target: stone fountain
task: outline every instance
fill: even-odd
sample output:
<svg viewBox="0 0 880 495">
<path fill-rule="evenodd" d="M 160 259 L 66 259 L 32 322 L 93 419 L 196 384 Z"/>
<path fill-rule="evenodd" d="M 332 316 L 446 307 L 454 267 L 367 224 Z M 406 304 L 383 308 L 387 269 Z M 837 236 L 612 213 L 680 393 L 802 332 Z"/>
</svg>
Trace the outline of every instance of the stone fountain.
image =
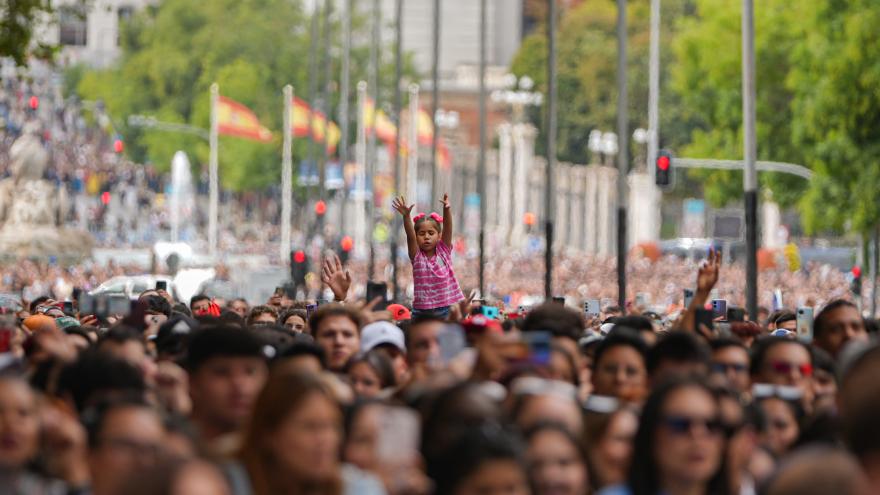
<svg viewBox="0 0 880 495">
<path fill-rule="evenodd" d="M 48 165 L 49 157 L 40 139 L 38 125 L 32 122 L 25 125 L 23 134 L 13 142 L 9 152 L 11 161 L 11 177 L 0 180 L 0 256 L 44 258 L 53 256 L 62 259 L 73 260 L 85 258 L 91 254 L 94 239 L 86 232 L 60 226 L 59 207 L 65 200 L 64 190 L 43 179 L 44 173 Z"/>
</svg>

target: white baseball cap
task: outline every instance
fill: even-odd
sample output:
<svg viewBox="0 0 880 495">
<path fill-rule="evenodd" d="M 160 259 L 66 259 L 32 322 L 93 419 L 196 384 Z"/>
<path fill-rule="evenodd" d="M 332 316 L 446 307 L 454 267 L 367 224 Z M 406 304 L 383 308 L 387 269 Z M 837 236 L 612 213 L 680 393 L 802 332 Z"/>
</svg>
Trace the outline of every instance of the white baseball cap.
<svg viewBox="0 0 880 495">
<path fill-rule="evenodd" d="M 403 332 L 398 326 L 386 321 L 379 321 L 366 325 L 361 331 L 361 351 L 366 353 L 380 345 L 386 344 L 390 344 L 396 347 L 402 352 L 406 352 L 405 340 Z"/>
</svg>

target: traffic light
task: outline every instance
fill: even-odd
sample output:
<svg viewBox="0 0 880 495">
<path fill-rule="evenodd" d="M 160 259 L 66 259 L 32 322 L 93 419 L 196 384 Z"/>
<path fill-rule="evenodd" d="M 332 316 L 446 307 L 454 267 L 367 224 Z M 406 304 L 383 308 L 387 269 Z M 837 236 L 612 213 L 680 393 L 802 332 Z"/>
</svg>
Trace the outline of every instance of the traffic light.
<svg viewBox="0 0 880 495">
<path fill-rule="evenodd" d="M 850 276 L 851 280 L 850 288 L 853 294 L 857 296 L 861 296 L 862 291 L 862 287 L 861 268 L 858 266 L 854 266 L 851 270 Z"/>
<path fill-rule="evenodd" d="M 39 107 L 39 98 L 36 96 L 31 96 L 29 99 L 29 107 L 32 111 L 36 111 Z"/>
<path fill-rule="evenodd" d="M 291 261 L 290 265 L 291 273 L 291 278 L 296 286 L 305 285 L 306 277 L 308 270 L 308 258 L 303 250 L 296 250 L 291 252 Z"/>
<path fill-rule="evenodd" d="M 111 199 L 111 195 L 109 191 L 105 191 L 101 194 L 100 198 L 101 202 L 105 207 L 109 204 Z"/>
<path fill-rule="evenodd" d="M 345 235 L 340 241 L 340 249 L 339 256 L 340 260 L 343 264 L 347 263 L 354 245 L 353 239 L 349 236 Z"/>
<path fill-rule="evenodd" d="M 320 200 L 315 203 L 315 212 L 319 217 L 323 216 L 326 212 L 327 207 L 325 202 L 322 200 Z"/>
<path fill-rule="evenodd" d="M 667 188 L 671 186 L 674 178 L 673 161 L 673 157 L 671 152 L 667 150 L 659 150 L 655 162 L 655 182 L 658 187 Z"/>
<path fill-rule="evenodd" d="M 121 138 L 116 138 L 114 141 L 113 146 L 114 152 L 117 154 L 121 154 L 124 150 L 124 143 Z"/>
</svg>

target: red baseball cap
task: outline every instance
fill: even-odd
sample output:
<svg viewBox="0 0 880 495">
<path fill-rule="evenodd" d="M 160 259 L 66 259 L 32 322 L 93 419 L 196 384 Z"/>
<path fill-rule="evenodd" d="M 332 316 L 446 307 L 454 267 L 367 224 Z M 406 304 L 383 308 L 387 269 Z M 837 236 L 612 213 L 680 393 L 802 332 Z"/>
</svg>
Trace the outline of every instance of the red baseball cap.
<svg viewBox="0 0 880 495">
<path fill-rule="evenodd" d="M 468 317 L 460 323 L 466 332 L 482 332 L 497 333 L 499 334 L 503 333 L 503 328 L 500 322 L 479 314 Z"/>
<path fill-rule="evenodd" d="M 398 321 L 407 320 L 411 319 L 411 311 L 403 305 L 399 304 L 392 304 L 388 305 L 387 309 L 392 315 L 394 321 Z"/>
</svg>

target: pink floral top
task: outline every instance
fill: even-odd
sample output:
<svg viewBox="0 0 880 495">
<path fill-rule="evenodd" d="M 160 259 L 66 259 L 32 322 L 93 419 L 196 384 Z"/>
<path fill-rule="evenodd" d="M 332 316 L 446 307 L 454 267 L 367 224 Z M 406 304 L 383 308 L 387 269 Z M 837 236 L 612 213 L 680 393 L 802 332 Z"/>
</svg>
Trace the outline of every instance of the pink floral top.
<svg viewBox="0 0 880 495">
<path fill-rule="evenodd" d="M 414 292 L 413 308 L 423 310 L 445 307 L 453 305 L 464 299 L 463 295 L 454 273 L 451 248 L 441 240 L 436 247 L 434 256 L 429 258 L 419 249 L 412 262 L 413 266 Z"/>
</svg>

